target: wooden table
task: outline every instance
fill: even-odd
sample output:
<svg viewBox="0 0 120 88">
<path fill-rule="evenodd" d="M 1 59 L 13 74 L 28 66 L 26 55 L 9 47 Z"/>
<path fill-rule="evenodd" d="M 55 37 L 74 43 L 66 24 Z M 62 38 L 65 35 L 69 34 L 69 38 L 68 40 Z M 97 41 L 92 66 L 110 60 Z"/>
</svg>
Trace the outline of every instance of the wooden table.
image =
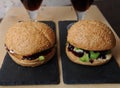
<svg viewBox="0 0 120 88">
<path fill-rule="evenodd" d="M 59 51 L 59 48 L 60 50 L 59 43 L 59 34 L 58 25 L 58 21 L 69 20 L 75 20 L 77 19 L 76 16 L 75 12 L 73 8 L 74 7 L 69 6 L 66 6 L 62 7 L 41 7 L 39 11 L 39 14 L 38 19 L 41 20 L 51 20 L 55 22 L 56 24 L 57 30 L 56 35 L 57 33 L 58 51 Z M 4 18 L 1 24 L 0 25 L 0 68 L 1 66 L 6 52 L 4 48 L 4 38 L 5 34 L 9 27 L 13 25 L 15 23 L 20 20 L 27 20 L 29 19 L 25 9 L 21 7 L 21 8 L 14 7 L 12 8 L 8 11 L 6 16 Z M 37 85 L 21 86 L 0 86 L 0 88 L 7 88 L 5 87 L 12 88 L 41 88 L 39 87 L 46 88 L 74 88 L 72 87 L 77 88 L 111 88 L 115 87 L 116 88 L 120 88 L 120 84 L 82 84 L 68 85 L 63 83 L 62 73 L 60 52 L 59 52 L 58 53 L 59 64 L 60 66 L 60 84 L 56 85 Z M 85 15 L 85 19 L 90 19 L 99 20 L 105 23 L 109 26 L 111 27 L 107 21 L 99 10 L 96 6 L 91 6 L 89 10 L 87 11 Z M 117 42 L 117 43 L 116 47 L 112 50 L 113 52 L 113 54 L 117 61 L 120 67 L 120 42 L 119 38 L 116 34 L 112 28 L 111 28 L 115 35 Z"/>
</svg>

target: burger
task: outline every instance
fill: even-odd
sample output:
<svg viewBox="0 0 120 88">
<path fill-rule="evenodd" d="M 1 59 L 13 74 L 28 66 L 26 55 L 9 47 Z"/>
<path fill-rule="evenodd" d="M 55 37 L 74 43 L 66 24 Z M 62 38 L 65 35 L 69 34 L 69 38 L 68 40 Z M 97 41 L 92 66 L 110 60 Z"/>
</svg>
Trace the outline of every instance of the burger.
<svg viewBox="0 0 120 88">
<path fill-rule="evenodd" d="M 66 51 L 66 53 L 69 59 L 75 63 L 85 65 L 91 66 L 95 66 L 104 64 L 110 60 L 112 56 L 111 49 L 115 47 L 116 43 L 116 40 L 114 35 L 110 28 L 105 24 L 99 21 L 93 20 L 83 20 L 79 21 L 75 23 L 69 28 L 67 36 Z"/>
<path fill-rule="evenodd" d="M 54 56 L 55 52 L 55 34 L 53 30 L 46 24 L 41 22 L 25 21 L 23 22 L 19 22 L 15 24 L 11 27 L 9 29 L 6 34 L 5 39 L 5 47 L 8 53 L 11 57 L 13 61 L 22 66 L 33 67 L 46 63 L 48 61 Z"/>
</svg>

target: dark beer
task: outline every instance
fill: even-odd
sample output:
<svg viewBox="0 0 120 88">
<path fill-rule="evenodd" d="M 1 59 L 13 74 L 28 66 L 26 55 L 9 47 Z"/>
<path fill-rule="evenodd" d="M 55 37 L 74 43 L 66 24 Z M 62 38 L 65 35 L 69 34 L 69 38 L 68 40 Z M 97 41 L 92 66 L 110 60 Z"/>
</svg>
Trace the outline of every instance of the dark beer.
<svg viewBox="0 0 120 88">
<path fill-rule="evenodd" d="M 80 11 L 84 11 L 88 9 L 93 2 L 95 0 L 71 0 L 72 3 L 75 10 Z"/>
<path fill-rule="evenodd" d="M 43 0 L 21 0 L 21 1 L 27 10 L 34 11 L 32 10 L 37 10 L 40 6 Z"/>
</svg>

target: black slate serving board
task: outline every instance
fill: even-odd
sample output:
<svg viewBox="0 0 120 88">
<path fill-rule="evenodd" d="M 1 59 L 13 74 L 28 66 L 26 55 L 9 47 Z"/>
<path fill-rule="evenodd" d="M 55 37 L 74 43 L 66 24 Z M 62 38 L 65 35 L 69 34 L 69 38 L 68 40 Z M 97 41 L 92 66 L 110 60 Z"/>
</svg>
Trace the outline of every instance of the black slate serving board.
<svg viewBox="0 0 120 88">
<path fill-rule="evenodd" d="M 65 52 L 66 37 L 67 35 L 67 25 L 76 21 L 60 21 L 59 24 L 60 41 L 60 49 L 62 50 L 60 50 L 62 61 L 63 78 L 64 83 L 69 84 L 89 84 L 104 83 L 120 83 L 120 67 L 119 69 L 118 65 L 115 60 L 113 56 L 112 59 L 106 64 L 101 66 L 97 66 L 93 67 L 80 65 L 74 63 L 69 60 Z"/>
<path fill-rule="evenodd" d="M 0 70 L 0 85 L 33 85 L 38 84 L 36 85 L 41 84 L 59 84 L 59 68 L 57 58 L 57 51 L 56 49 L 56 53 L 54 57 L 48 62 L 47 63 L 37 67 L 32 68 L 30 67 L 24 67 L 20 66 L 13 62 L 13 61 L 7 53 L 6 55 L 3 62 L 2 66 Z M 55 23 L 50 21 L 41 21 L 47 24 L 55 31 L 56 29 Z"/>
</svg>

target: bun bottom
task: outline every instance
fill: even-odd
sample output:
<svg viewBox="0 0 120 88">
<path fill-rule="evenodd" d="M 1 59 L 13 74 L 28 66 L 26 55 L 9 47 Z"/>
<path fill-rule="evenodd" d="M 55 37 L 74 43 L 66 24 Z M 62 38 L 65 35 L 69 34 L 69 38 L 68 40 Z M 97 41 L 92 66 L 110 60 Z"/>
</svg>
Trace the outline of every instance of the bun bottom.
<svg viewBox="0 0 120 88">
<path fill-rule="evenodd" d="M 17 58 L 13 55 L 9 53 L 9 54 L 13 61 L 19 65 L 27 67 L 33 67 L 41 65 L 46 63 L 47 62 L 54 56 L 55 52 L 55 48 L 53 48 L 51 52 L 45 56 L 44 55 L 45 59 L 46 60 L 41 61 L 37 58 L 33 60 L 28 60 L 26 59 L 22 60 L 21 58 Z"/>
<path fill-rule="evenodd" d="M 67 46 L 66 49 L 66 53 L 68 57 L 72 62 L 83 65 L 94 66 L 102 65 L 106 63 L 111 59 L 112 55 L 110 54 L 106 55 L 106 59 L 100 59 L 94 60 L 94 62 L 93 63 L 89 62 L 83 62 L 79 60 L 79 57 L 75 56 L 72 52 L 68 51 Z"/>
</svg>

